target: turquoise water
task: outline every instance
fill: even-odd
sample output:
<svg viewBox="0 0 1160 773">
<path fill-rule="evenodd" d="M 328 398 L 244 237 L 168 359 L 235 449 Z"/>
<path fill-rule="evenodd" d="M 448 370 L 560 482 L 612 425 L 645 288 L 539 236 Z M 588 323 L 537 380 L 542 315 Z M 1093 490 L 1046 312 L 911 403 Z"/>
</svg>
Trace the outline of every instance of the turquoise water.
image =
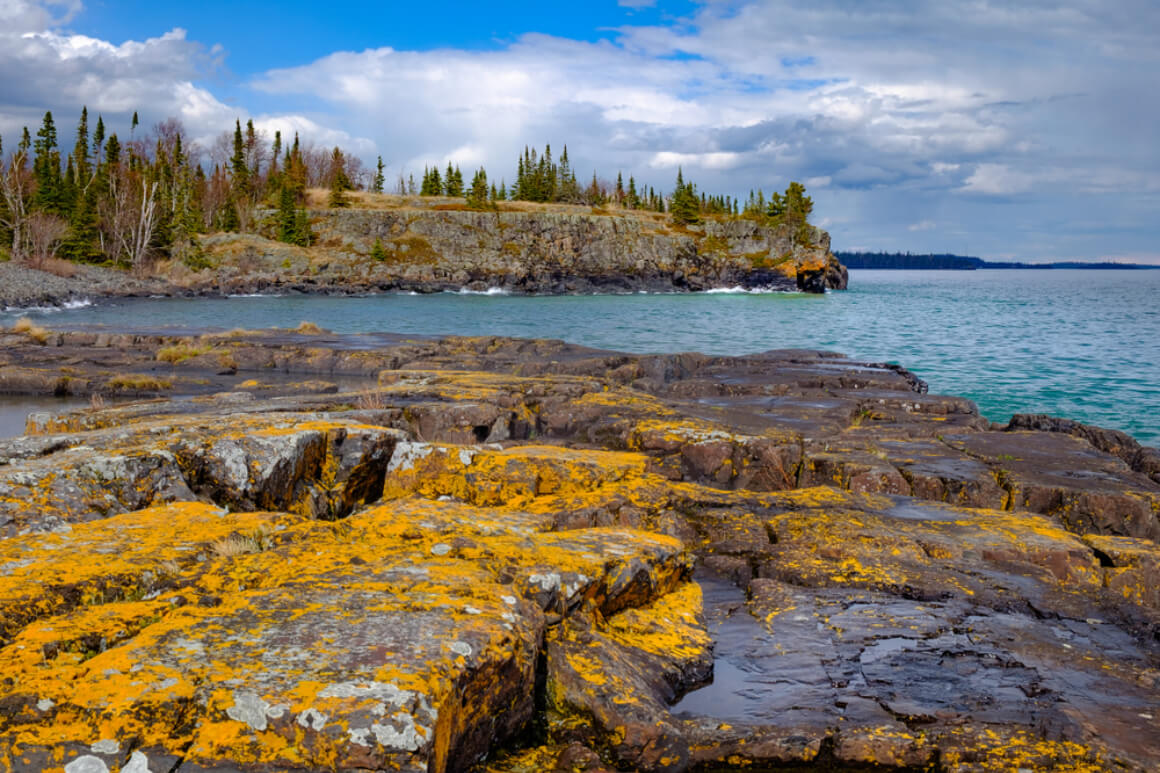
<svg viewBox="0 0 1160 773">
<path fill-rule="evenodd" d="M 305 319 L 338 332 L 383 331 L 424 334 L 483 334 L 557 338 L 591 346 L 637 352 L 699 351 L 717 354 L 742 354 L 777 348 L 813 348 L 840 351 L 858 359 L 899 362 L 930 383 L 931 391 L 963 395 L 976 401 L 987 418 L 1005 422 L 1013 412 L 1044 412 L 1127 431 L 1145 443 L 1160 444 L 1160 271 L 990 270 L 968 272 L 852 270 L 849 291 L 816 296 L 799 294 L 711 294 L 533 297 L 490 295 L 379 296 L 359 298 L 299 297 L 131 300 L 45 314 L 49 326 L 102 324 L 119 328 L 293 327 Z M 16 312 L 2 312 L 0 319 L 17 317 Z"/>
</svg>

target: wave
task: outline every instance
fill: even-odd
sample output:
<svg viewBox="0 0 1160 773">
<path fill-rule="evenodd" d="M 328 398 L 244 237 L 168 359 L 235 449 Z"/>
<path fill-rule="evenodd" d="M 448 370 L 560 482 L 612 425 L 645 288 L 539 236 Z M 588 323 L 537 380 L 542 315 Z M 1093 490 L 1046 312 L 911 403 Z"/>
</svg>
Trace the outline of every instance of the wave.
<svg viewBox="0 0 1160 773">
<path fill-rule="evenodd" d="M 461 288 L 458 290 L 448 290 L 444 292 L 450 294 L 465 295 L 496 296 L 503 296 L 510 295 L 510 291 L 501 287 L 490 287 L 485 290 L 473 290 L 466 288 Z"/>
<path fill-rule="evenodd" d="M 278 293 L 239 293 L 237 294 L 229 294 L 225 297 L 232 299 L 237 298 L 276 298 L 285 297 L 284 294 Z"/>
<path fill-rule="evenodd" d="M 762 286 L 747 288 L 739 286 L 728 287 L 712 288 L 707 290 L 701 291 L 704 294 L 777 294 L 796 293 L 801 291 L 793 290 L 788 290 L 781 288 L 770 286 Z"/>
<path fill-rule="evenodd" d="M 7 313 L 50 313 L 85 308 L 94 305 L 93 301 L 89 299 L 70 299 L 55 305 L 44 305 L 21 307 L 17 306 L 3 307 L 0 311 Z"/>
</svg>

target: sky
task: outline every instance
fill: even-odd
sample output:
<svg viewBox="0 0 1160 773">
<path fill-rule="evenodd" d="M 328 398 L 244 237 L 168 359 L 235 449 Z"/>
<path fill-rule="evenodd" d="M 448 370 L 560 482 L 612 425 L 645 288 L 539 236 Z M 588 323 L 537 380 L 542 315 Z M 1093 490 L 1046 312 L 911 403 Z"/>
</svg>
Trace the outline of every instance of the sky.
<svg viewBox="0 0 1160 773">
<path fill-rule="evenodd" d="M 0 137 L 9 153 L 25 124 L 34 132 L 49 109 L 67 148 L 83 105 L 124 136 L 135 110 L 144 129 L 175 116 L 204 149 L 239 119 L 325 147 L 339 145 L 371 164 L 381 155 L 390 179 L 449 161 L 511 181 L 523 146 L 567 148 L 579 179 L 626 177 L 668 192 L 679 168 L 705 192 L 745 197 L 751 189 L 783 190 L 792 179 L 804 182 L 815 203 L 813 220 L 831 232 L 834 249 L 957 253 L 994 259 L 1160 261 L 1160 4 L 1152 0 L 809 0 L 699 0 L 588 0 L 582 3 L 504 2 L 395 2 L 163 3 L 138 0 L 0 0 Z"/>
</svg>

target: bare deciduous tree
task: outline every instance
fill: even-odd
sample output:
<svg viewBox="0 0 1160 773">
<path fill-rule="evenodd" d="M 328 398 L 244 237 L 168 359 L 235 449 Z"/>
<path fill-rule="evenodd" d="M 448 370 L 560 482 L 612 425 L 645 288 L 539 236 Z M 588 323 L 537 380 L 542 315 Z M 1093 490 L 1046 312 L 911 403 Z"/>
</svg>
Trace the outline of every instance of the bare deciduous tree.
<svg viewBox="0 0 1160 773">
<path fill-rule="evenodd" d="M 156 196 L 159 185 L 155 182 L 151 183 L 140 175 L 120 165 L 109 173 L 109 194 L 102 209 L 101 228 L 105 233 L 117 259 L 123 260 L 136 271 L 143 271 L 147 266 L 150 246 L 156 226 L 157 216 Z"/>
<path fill-rule="evenodd" d="M 67 221 L 56 215 L 36 212 L 26 218 L 24 230 L 28 249 L 26 259 L 29 265 L 38 269 L 54 259 L 69 228 Z"/>
<path fill-rule="evenodd" d="M 13 154 L 5 166 L 0 160 L 0 193 L 3 197 L 6 205 L 3 211 L 3 225 L 12 232 L 11 258 L 18 261 L 24 258 L 26 247 L 26 222 L 28 218 L 28 203 L 31 197 L 34 184 L 33 176 L 28 164 L 27 151 L 21 150 Z"/>
</svg>

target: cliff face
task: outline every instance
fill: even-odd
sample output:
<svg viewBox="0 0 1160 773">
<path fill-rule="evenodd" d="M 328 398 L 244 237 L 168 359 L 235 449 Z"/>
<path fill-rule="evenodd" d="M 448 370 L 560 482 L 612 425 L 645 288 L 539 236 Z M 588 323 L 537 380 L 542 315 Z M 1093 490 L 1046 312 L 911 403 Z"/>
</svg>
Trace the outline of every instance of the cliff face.
<svg viewBox="0 0 1160 773">
<path fill-rule="evenodd" d="M 232 267 L 235 281 L 293 283 L 309 276 L 309 285 L 343 284 L 371 289 L 431 290 L 500 287 L 513 292 L 542 293 L 654 290 L 698 290 L 734 286 L 815 292 L 846 287 L 846 272 L 829 251 L 829 234 L 813 228 L 809 244 L 796 244 L 790 227 L 766 228 L 750 221 L 711 222 L 689 227 L 671 225 L 666 215 L 639 213 L 628 215 L 545 212 L 485 212 L 427 209 L 321 210 L 309 213 L 317 243 L 307 251 L 272 242 L 250 243 L 239 266 L 236 244 L 247 237 L 216 237 L 206 241 L 211 254 L 223 263 L 217 273 L 230 282 Z M 370 257 L 376 238 L 384 245 L 385 260 Z"/>
</svg>

